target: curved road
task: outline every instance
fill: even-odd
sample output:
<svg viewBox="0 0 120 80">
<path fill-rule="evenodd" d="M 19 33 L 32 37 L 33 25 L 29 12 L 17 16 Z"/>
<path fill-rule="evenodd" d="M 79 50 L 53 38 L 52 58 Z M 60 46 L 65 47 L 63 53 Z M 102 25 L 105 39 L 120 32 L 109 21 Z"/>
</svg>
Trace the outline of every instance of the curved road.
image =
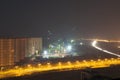
<svg viewBox="0 0 120 80">
<path fill-rule="evenodd" d="M 101 51 L 115 56 L 120 57 L 120 55 L 117 54 L 109 51 L 101 48 L 98 46 L 97 45 L 98 41 L 96 40 L 95 39 L 92 43 L 92 46 L 97 49 Z"/>
</svg>

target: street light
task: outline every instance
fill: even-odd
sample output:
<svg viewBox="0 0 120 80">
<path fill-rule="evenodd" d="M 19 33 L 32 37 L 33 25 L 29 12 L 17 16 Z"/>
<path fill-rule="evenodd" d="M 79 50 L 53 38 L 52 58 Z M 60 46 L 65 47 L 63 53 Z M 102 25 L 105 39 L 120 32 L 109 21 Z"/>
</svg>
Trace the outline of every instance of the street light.
<svg viewBox="0 0 120 80">
<path fill-rule="evenodd" d="M 71 62 L 69 61 L 66 63 L 69 65 L 71 65 Z"/>
<path fill-rule="evenodd" d="M 15 66 L 15 69 L 18 69 L 18 66 Z"/>
<path fill-rule="evenodd" d="M 38 66 L 40 67 L 41 65 L 39 62 Z"/>
<path fill-rule="evenodd" d="M 29 64 L 26 66 L 29 68 L 31 68 L 31 65 Z"/>
<path fill-rule="evenodd" d="M 77 59 L 76 63 L 79 64 L 80 63 Z"/>
<path fill-rule="evenodd" d="M 60 62 L 58 62 L 58 64 L 60 67 L 62 63 Z"/>
</svg>

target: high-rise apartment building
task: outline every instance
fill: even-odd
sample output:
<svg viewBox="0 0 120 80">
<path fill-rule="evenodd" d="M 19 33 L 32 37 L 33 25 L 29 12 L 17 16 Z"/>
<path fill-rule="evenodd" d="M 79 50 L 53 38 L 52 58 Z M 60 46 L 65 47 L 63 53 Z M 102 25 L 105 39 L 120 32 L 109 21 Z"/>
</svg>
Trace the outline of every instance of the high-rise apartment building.
<svg viewBox="0 0 120 80">
<path fill-rule="evenodd" d="M 14 62 L 19 62 L 25 58 L 25 57 L 29 57 L 29 56 L 38 54 L 42 49 L 42 38 L 0 38 L 0 66 L 14 65 L 16 63 Z"/>
<path fill-rule="evenodd" d="M 15 39 L 14 40 L 14 47 L 15 53 L 14 57 L 15 55 L 14 59 L 15 57 L 15 62 L 19 62 L 19 61 L 24 59 L 25 57 L 25 55 L 29 54 L 27 52 L 28 44 L 27 46 L 28 41 L 27 40 L 29 39 L 25 38 L 17 38 Z"/>
<path fill-rule="evenodd" d="M 42 44 L 42 39 L 40 38 L 29 38 L 28 41 L 28 51 L 29 55 L 34 55 L 39 53 L 42 49 L 42 46 L 41 42 Z"/>
<path fill-rule="evenodd" d="M 14 40 L 12 39 L 0 39 L 0 66 L 11 65 L 15 64 L 14 63 Z"/>
</svg>

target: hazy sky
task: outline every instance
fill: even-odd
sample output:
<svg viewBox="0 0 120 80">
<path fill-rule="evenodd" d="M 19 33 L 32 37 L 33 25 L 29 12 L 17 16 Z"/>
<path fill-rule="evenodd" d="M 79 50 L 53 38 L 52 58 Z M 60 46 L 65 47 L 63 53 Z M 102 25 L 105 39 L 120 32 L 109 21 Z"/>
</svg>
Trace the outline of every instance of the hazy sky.
<svg viewBox="0 0 120 80">
<path fill-rule="evenodd" d="M 21 36 L 41 36 L 48 37 L 46 36 L 59 37 L 87 37 L 110 38 L 119 38 L 120 40 L 120 1 L 118 0 L 0 0 L 0 35 L 4 35 Z"/>
</svg>

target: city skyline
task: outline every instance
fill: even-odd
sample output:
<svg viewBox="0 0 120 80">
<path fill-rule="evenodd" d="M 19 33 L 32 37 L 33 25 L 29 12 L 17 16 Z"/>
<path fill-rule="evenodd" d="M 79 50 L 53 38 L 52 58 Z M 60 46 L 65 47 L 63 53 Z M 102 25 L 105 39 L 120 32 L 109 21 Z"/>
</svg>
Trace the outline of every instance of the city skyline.
<svg viewBox="0 0 120 80">
<path fill-rule="evenodd" d="M 0 80 L 58 80 L 99 80 L 97 79 L 106 80 L 113 80 L 120 79 L 120 35 L 119 37 L 120 31 L 120 1 L 118 0 L 0 0 Z"/>
</svg>

